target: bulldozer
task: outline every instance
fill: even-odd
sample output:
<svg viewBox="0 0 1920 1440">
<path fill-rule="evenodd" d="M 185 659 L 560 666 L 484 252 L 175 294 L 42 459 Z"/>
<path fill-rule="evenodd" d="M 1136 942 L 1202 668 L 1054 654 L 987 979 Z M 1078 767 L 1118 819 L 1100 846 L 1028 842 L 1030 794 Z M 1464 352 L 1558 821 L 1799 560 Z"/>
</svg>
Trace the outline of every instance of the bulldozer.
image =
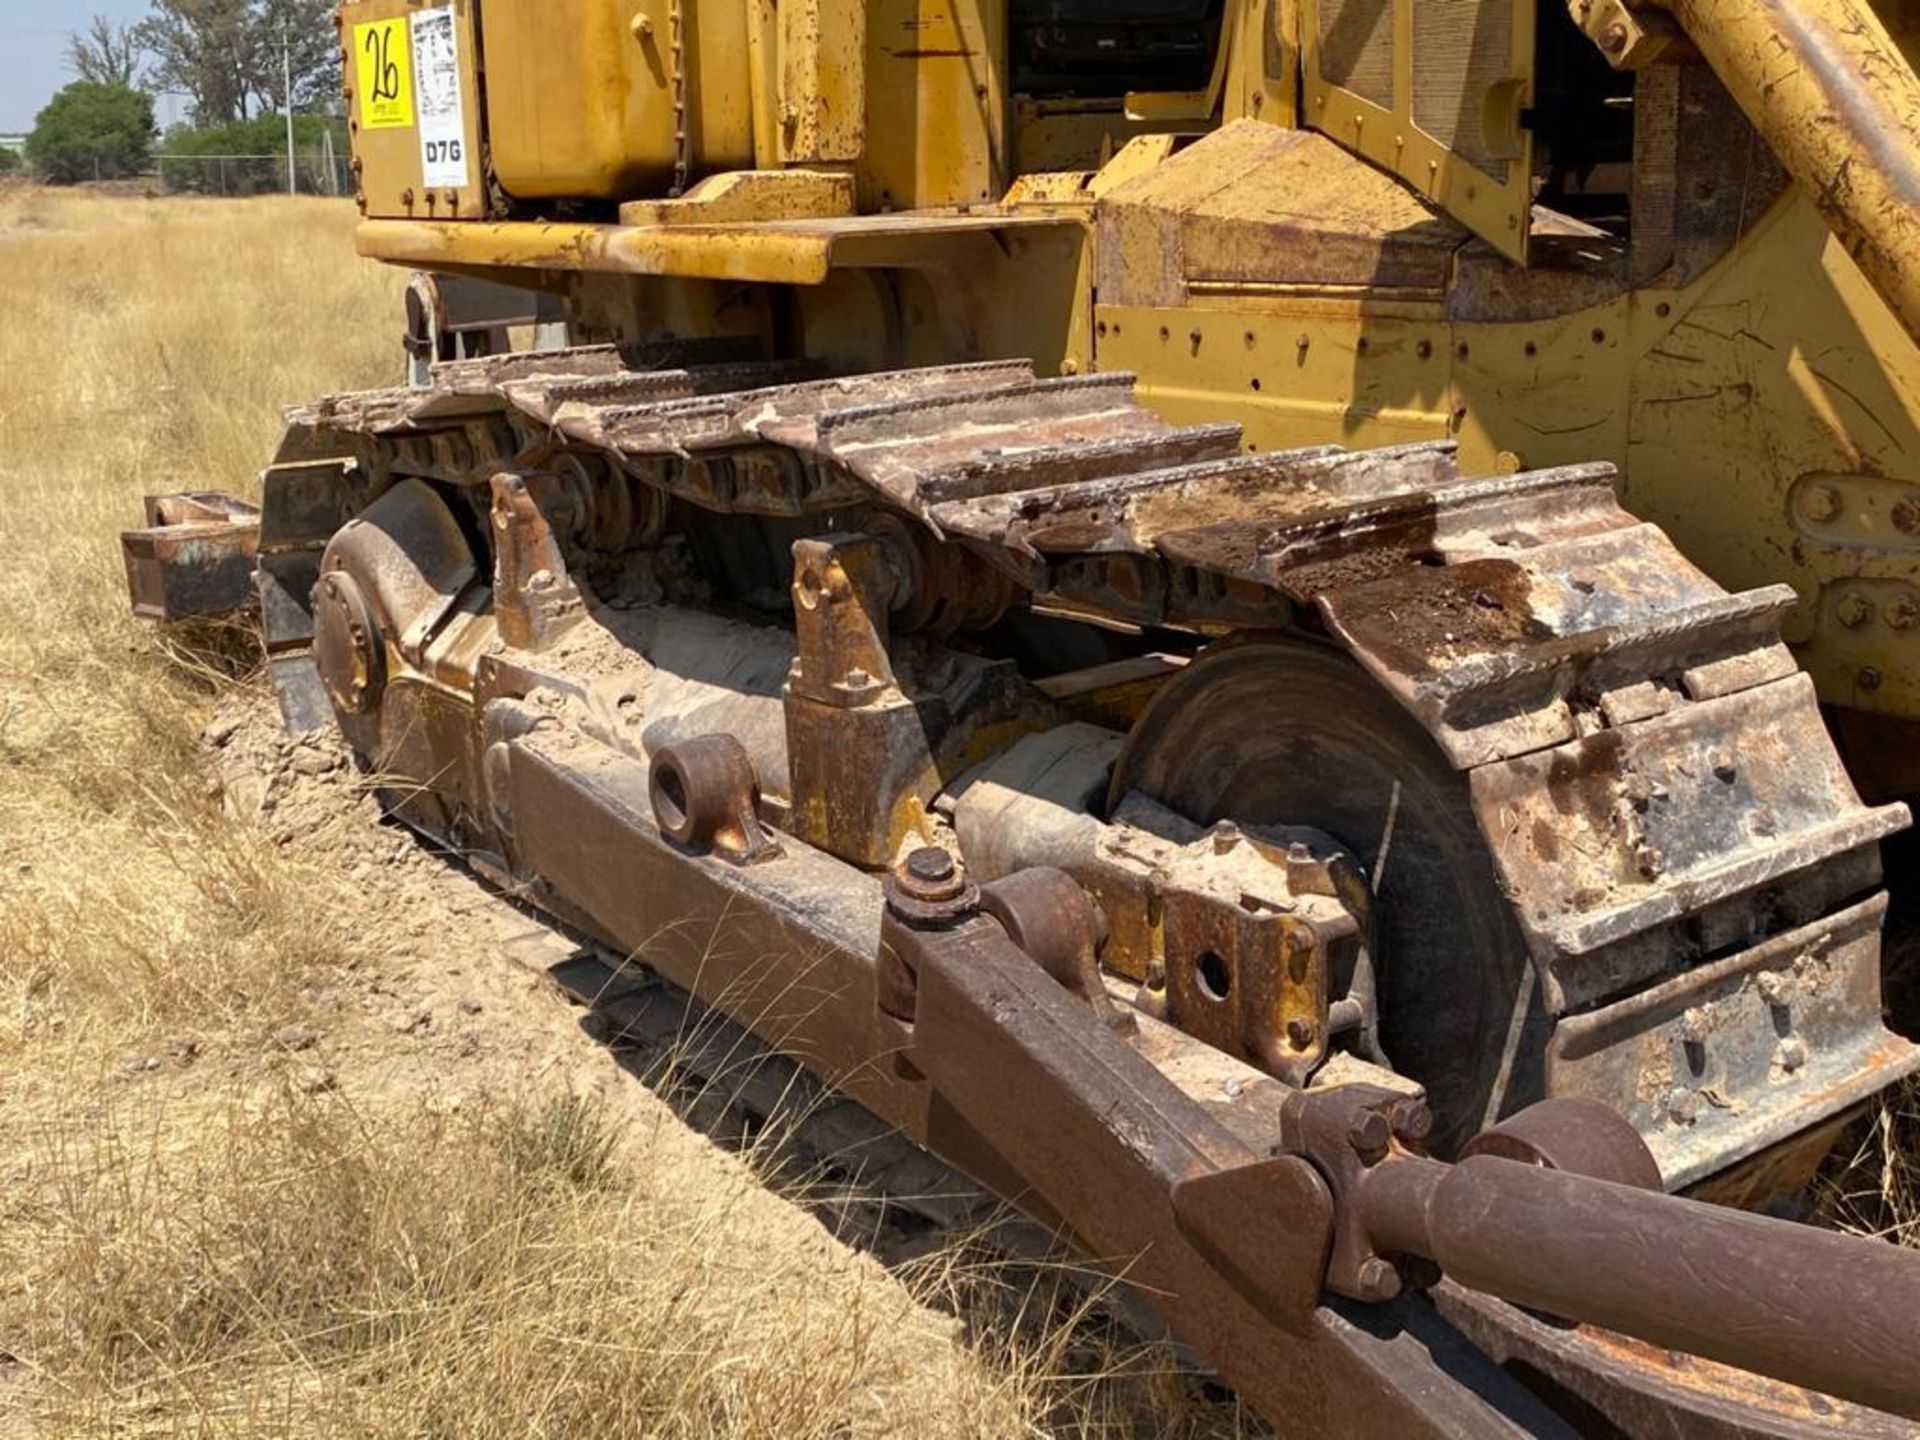
<svg viewBox="0 0 1920 1440">
<path fill-rule="evenodd" d="M 1920 683 L 1920 87 L 1914 6 L 1820 0 L 347 0 L 338 13 L 363 256 L 408 269 L 408 383 L 296 409 L 255 503 L 212 492 L 156 497 L 125 549 L 136 609 L 166 621 L 253 604 L 283 718 L 295 731 L 337 725 L 394 815 L 561 924 L 692 993 L 1112 1269 L 1283 1435 L 1909 1435 L 1920 1418 L 1920 1254 L 1782 1219 L 1840 1131 L 1920 1057 L 1884 1020 L 1882 847 L 1908 825 Z"/>
</svg>

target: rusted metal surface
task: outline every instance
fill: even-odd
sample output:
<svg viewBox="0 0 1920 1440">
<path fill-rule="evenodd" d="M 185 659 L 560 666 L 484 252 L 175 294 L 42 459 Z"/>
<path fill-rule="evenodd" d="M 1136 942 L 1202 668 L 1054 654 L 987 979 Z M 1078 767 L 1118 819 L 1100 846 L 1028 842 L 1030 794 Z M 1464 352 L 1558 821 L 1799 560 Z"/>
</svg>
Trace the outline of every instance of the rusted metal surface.
<svg viewBox="0 0 1920 1440">
<path fill-rule="evenodd" d="M 748 754 L 735 737 L 724 733 L 702 736 L 656 750 L 649 773 L 650 807 L 663 835 L 679 844 L 701 851 L 710 851 L 740 863 L 754 863 L 778 857 L 780 844 L 758 818 L 759 786 Z"/>
<path fill-rule="evenodd" d="M 1812 924 L 1875 887 L 1874 845 L 1905 813 L 1859 807 L 1778 637 L 1784 595 L 1727 596 L 1618 505 L 1601 465 L 1483 479 L 1460 476 L 1449 445 L 1237 456 L 1231 427 L 1167 427 L 1134 403 L 1126 376 L 1040 382 L 1027 366 L 1000 362 L 820 380 L 709 347 L 639 372 L 608 347 L 440 367 L 429 389 L 337 398 L 296 417 L 285 460 L 345 452 L 368 475 L 568 475 L 541 509 L 564 546 L 593 534 L 659 537 L 629 487 L 722 514 L 833 518 L 843 533 L 804 535 L 794 591 L 797 644 L 778 742 L 753 755 L 781 826 L 870 868 L 939 833 L 942 790 L 980 760 L 1067 717 L 1004 664 L 901 646 L 901 635 L 986 626 L 1023 592 L 1037 608 L 1144 625 L 1289 627 L 1312 609 L 1371 679 L 1359 685 L 1289 659 L 1212 693 L 1239 660 L 1206 658 L 1166 685 L 1187 730 L 1165 731 L 1148 705 L 1133 748 L 1200 766 L 1192 784 L 1138 763 L 1141 795 L 1188 820 L 1308 824 L 1354 849 L 1366 874 L 1386 861 L 1384 1053 L 1433 1088 L 1447 1144 L 1465 1138 L 1496 1106 L 1551 1093 L 1554 1025 L 1740 951 L 1781 925 Z M 1284 956 L 1300 916 L 1224 919 L 1202 884 L 1146 887 L 1071 818 L 1043 843 L 1083 845 L 1080 864 L 1028 850 L 1022 863 L 1063 863 L 1109 913 L 1108 967 L 1162 984 L 1162 1013 L 1295 1077 L 1370 1035 L 1371 987 L 1321 939 L 1301 949 L 1324 982 L 1263 989 L 1237 979 L 1226 1004 L 1199 985 L 1197 962 L 1252 923 L 1277 933 L 1246 952 Z M 1724 1134 L 1674 1119 L 1621 1070 L 1559 1068 L 1572 1094 L 1613 1084 L 1608 1102 L 1638 1117 L 1680 1183 L 1836 1114 L 1920 1058 L 1880 1029 L 1875 997 L 1855 989 L 1822 1038 L 1821 1066 L 1748 1075 Z M 1462 926 L 1454 892 L 1409 893 L 1423 847 L 1480 902 Z M 1367 813 L 1313 813 L 1320 774 L 1340 773 Z M 1400 802 L 1407 773 L 1426 774 L 1445 820 Z M 1273 749 L 1303 715 L 1327 721 L 1311 752 Z M 1356 782 L 1386 734 L 1403 737 L 1377 785 Z M 1255 724 L 1240 736 L 1208 730 L 1209 715 Z M 855 535 L 836 517 L 879 502 Z M 1434 946 L 1459 952 L 1464 969 L 1433 963 Z M 1299 793 L 1266 794 L 1291 775 Z"/>
<path fill-rule="evenodd" d="M 1445 1281 L 1431 1293 L 1436 1309 L 1505 1367 L 1537 1377 L 1533 1383 L 1558 1393 L 1567 1408 L 1582 1414 L 1582 1433 L 1622 1434 L 1659 1440 L 1912 1440 L 1920 1426 L 1900 1417 L 1604 1330 L 1552 1320 Z"/>
<path fill-rule="evenodd" d="M 1879 896 L 1601 1008 L 1570 1016 L 1557 1027 L 1547 1060 L 1554 1093 L 1595 1096 L 1623 1108 L 1653 1145 L 1671 1186 L 1689 1185 L 1723 1166 L 1726 1155 L 1751 1153 L 1813 1126 L 1816 1120 L 1868 1097 L 1909 1066 L 1905 1048 L 1852 1022 L 1863 1007 L 1880 1004 L 1879 934 L 1886 898 Z M 1733 1097 L 1763 1095 L 1780 1086 L 1802 1087 L 1812 1115 L 1797 1116 L 1791 1104 L 1764 1111 Z"/>
<path fill-rule="evenodd" d="M 1048 1208 L 1067 1222 L 1081 1247 L 1120 1270 L 1274 1423 L 1300 1432 L 1356 1435 L 1561 1433 L 1561 1427 L 1514 1383 L 1490 1370 L 1442 1378 L 1435 1346 L 1375 1341 L 1317 1302 L 1331 1227 L 1326 1183 L 1311 1164 L 1296 1158 L 1268 1158 L 1244 1146 L 1010 942 L 996 923 L 981 917 L 926 930 L 894 917 L 890 944 L 912 954 L 917 996 L 908 1052 L 944 1102 L 929 1138 L 972 1170 L 1007 1164 Z"/>
<path fill-rule="evenodd" d="M 303 569 L 345 591 L 276 609 L 276 664 L 310 666 L 407 821 L 453 842 L 555 912 L 687 985 L 1138 1284 L 1278 1425 L 1305 1433 L 1555 1433 L 1556 1416 L 1464 1343 L 1422 1298 L 1438 1263 L 1489 1289 L 1724 1355 L 1664 1311 L 1626 1310 L 1608 1288 L 1525 1290 L 1460 1207 L 1510 1205 L 1525 1224 L 1598 1172 L 1639 1186 L 1633 1236 L 1665 1234 L 1694 1214 L 1656 1193 L 1826 1125 L 1917 1057 L 1879 1027 L 1875 842 L 1904 812 L 1865 810 L 1841 776 L 1806 686 L 1783 672 L 1778 596 L 1726 597 L 1617 505 L 1605 467 L 1467 478 L 1446 445 L 1239 457 L 1229 428 L 1169 428 L 1135 404 L 1125 377 L 1053 383 L 1000 363 L 822 380 L 715 354 L 644 374 L 599 349 L 443 367 L 427 389 L 334 400 L 298 416 L 269 487 L 290 500 L 264 567 L 291 599 Z M 1178 663 L 1122 664 L 1126 734 L 1074 717 L 1109 665 L 1034 685 L 994 637 L 1047 614 L 1161 627 Z M 1799 1231 L 1705 1227 L 1694 1264 L 1737 1267 L 1757 1243 L 1800 1256 Z M 1810 1370 L 1758 1339 L 1732 1358 L 1859 1389 L 1855 1369 Z M 1735 1104 L 1682 1128 L 1667 1098 L 1684 1084 Z M 1697 1029 L 1713 1043 L 1706 1072 L 1659 1071 L 1663 1046 L 1684 1066 Z M 1880 1252 L 1848 1245 L 1823 1257 L 1871 1277 Z M 1476 1141 L 1490 1118 L 1550 1094 L 1557 1100 Z M 1759 993 L 1805 950 L 1801 991 Z M 1203 644 L 1194 632 L 1259 625 L 1269 632 Z M 1452 1172 L 1419 1155 L 1482 1149 Z M 701 552 L 749 575 L 726 590 Z"/>
<path fill-rule="evenodd" d="M 1628 1122 L 1606 1108 L 1577 1101 L 1554 1104 L 1487 1137 L 1480 1152 L 1451 1167 L 1416 1155 L 1427 1117 L 1418 1100 L 1359 1084 L 1290 1096 L 1280 1160 L 1241 1149 L 1064 988 L 958 900 L 934 917 L 913 906 L 890 915 L 885 945 L 912 958 L 911 1058 L 957 1115 L 960 1153 L 976 1138 L 1023 1176 L 1095 1254 L 1140 1254 L 1129 1274 L 1162 1292 L 1171 1318 L 1259 1402 L 1273 1378 L 1295 1386 L 1285 1415 L 1315 1402 L 1292 1374 L 1257 1381 L 1237 1369 L 1234 1340 L 1253 1322 L 1222 1310 L 1209 1288 L 1223 1279 L 1286 1333 L 1310 1337 L 1299 1258 L 1311 1252 L 1318 1285 L 1371 1302 L 1393 1301 L 1407 1282 L 1434 1283 L 1406 1260 L 1432 1260 L 1462 1286 L 1907 1415 L 1920 1414 L 1920 1376 L 1904 1363 L 1920 1303 L 1920 1255 L 1662 1195 L 1654 1162 Z M 1173 1234 L 1157 1227 L 1159 1190 L 1172 1198 Z M 1349 1434 L 1372 1428 L 1363 1397 Z M 1316 1183 L 1285 1167 L 1304 1158 Z M 1549 1150 L 1588 1173 L 1555 1168 Z"/>
<path fill-rule="evenodd" d="M 146 528 L 121 535 L 122 552 L 134 613 L 145 620 L 170 621 L 224 614 L 243 608 L 254 599 L 253 577 L 260 540 L 260 510 L 249 502 L 219 493 L 198 492 L 146 498 Z"/>
<path fill-rule="evenodd" d="M 1920 1418 L 1920 1374 L 1911 1363 L 1920 1298 L 1920 1254 L 1889 1245 L 1864 1265 L 1861 1240 L 1607 1181 L 1489 1156 L 1472 1156 L 1451 1167 L 1409 1158 L 1382 1165 L 1362 1204 L 1384 1247 L 1433 1259 L 1457 1283 L 1552 1315 L 1588 1323 L 1912 1418 Z"/>
</svg>

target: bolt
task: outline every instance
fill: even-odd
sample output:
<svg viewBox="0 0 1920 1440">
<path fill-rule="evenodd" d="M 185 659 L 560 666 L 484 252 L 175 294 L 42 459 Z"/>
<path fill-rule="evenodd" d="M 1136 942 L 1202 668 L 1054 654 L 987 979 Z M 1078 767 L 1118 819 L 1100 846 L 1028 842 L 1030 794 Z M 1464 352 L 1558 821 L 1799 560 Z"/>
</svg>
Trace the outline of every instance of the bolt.
<svg viewBox="0 0 1920 1440">
<path fill-rule="evenodd" d="M 1842 626 L 1849 628 L 1858 628 L 1872 621 L 1875 611 L 1873 604 L 1862 595 L 1851 592 L 1842 596 L 1837 602 L 1835 608 L 1835 617 Z"/>
<path fill-rule="evenodd" d="M 1787 992 L 1786 979 L 1781 973 L 1768 971 L 1758 976 L 1756 980 L 1756 990 L 1765 1003 L 1770 1006 L 1779 1007 L 1785 1003 Z"/>
<path fill-rule="evenodd" d="M 1629 37 L 1626 28 L 1623 24 L 1616 22 L 1604 28 L 1600 41 L 1601 48 L 1608 54 L 1617 56 L 1624 51 Z"/>
<path fill-rule="evenodd" d="M 1698 1007 L 1692 1007 L 1685 1011 L 1680 1020 L 1679 1032 L 1685 1044 L 1692 1046 L 1704 1045 L 1708 1032 L 1707 1016 L 1704 1010 Z"/>
<path fill-rule="evenodd" d="M 650 16 L 643 14 L 635 15 L 631 25 L 632 34 L 636 40 L 643 41 L 649 37 L 653 30 L 653 22 Z"/>
<path fill-rule="evenodd" d="M 1663 852 L 1656 847 L 1642 842 L 1635 847 L 1635 858 L 1641 875 L 1648 880 L 1657 879 L 1666 869 L 1666 858 Z"/>
<path fill-rule="evenodd" d="M 1675 1125 L 1690 1126 L 1696 1122 L 1700 1113 L 1702 1104 L 1700 1097 L 1693 1091 L 1675 1088 L 1668 1096 L 1668 1115 Z"/>
<path fill-rule="evenodd" d="M 1795 1073 L 1805 1065 L 1808 1057 L 1805 1044 L 1797 1036 L 1783 1041 L 1779 1047 L 1778 1054 L 1783 1071 L 1789 1074 Z"/>
<path fill-rule="evenodd" d="M 1391 1110 L 1391 1123 L 1394 1136 L 1409 1146 L 1423 1144 L 1432 1134 L 1434 1118 L 1430 1107 L 1419 1099 L 1406 1098 L 1395 1103 Z"/>
<path fill-rule="evenodd" d="M 1286 1033 L 1290 1045 L 1297 1051 L 1305 1051 L 1311 1048 L 1317 1036 L 1317 1028 L 1313 1022 L 1303 1017 L 1295 1017 L 1287 1022 Z"/>
<path fill-rule="evenodd" d="M 1806 487 L 1801 500 L 1802 513 L 1808 519 L 1817 523 L 1830 522 L 1838 516 L 1841 508 L 1840 495 L 1831 485 L 1817 483 Z"/>
<path fill-rule="evenodd" d="M 1857 683 L 1862 690 L 1875 691 L 1879 689 L 1883 681 L 1883 677 L 1879 669 L 1872 666 L 1865 666 L 1860 669 L 1857 678 Z"/>
<path fill-rule="evenodd" d="M 1392 1128 L 1386 1116 L 1375 1110 L 1364 1110 L 1355 1115 L 1350 1124 L 1348 1139 L 1354 1150 L 1364 1165 L 1371 1165 L 1384 1158 L 1389 1148 L 1392 1135 Z"/>
<path fill-rule="evenodd" d="M 923 847 L 914 851 L 887 876 L 886 897 L 891 912 L 910 924 L 939 926 L 966 918 L 978 904 L 978 893 L 953 855 L 940 847 Z"/>
<path fill-rule="evenodd" d="M 951 853 L 942 847 L 921 847 L 908 856 L 905 866 L 905 876 L 918 886 L 929 887 L 949 887 L 957 877 L 958 867 Z"/>
<path fill-rule="evenodd" d="M 1356 1279 L 1357 1298 L 1369 1303 L 1383 1303 L 1397 1297 L 1403 1289 L 1401 1277 L 1393 1265 L 1377 1256 L 1363 1262 L 1358 1268 Z"/>
<path fill-rule="evenodd" d="M 1884 618 L 1889 627 L 1898 630 L 1905 630 L 1913 627 L 1920 618 L 1920 608 L 1911 597 L 1903 594 L 1898 596 L 1889 603 L 1884 614 Z"/>
<path fill-rule="evenodd" d="M 1920 504 L 1910 498 L 1898 502 L 1892 507 L 1891 516 L 1892 522 L 1897 529 L 1910 535 L 1920 531 Z"/>
</svg>

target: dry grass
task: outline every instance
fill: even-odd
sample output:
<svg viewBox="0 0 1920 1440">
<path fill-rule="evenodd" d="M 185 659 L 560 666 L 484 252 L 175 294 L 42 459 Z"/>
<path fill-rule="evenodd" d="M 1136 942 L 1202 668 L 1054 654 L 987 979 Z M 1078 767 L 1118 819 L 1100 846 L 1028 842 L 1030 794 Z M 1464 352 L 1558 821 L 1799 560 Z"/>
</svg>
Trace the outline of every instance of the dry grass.
<svg viewBox="0 0 1920 1440">
<path fill-rule="evenodd" d="M 1920 1249 L 1920 1080 L 1910 1080 L 1892 1092 L 1851 1128 L 1829 1159 L 1814 1196 L 1817 1211 L 1824 1223 Z"/>
<path fill-rule="evenodd" d="M 271 450 L 282 405 L 396 375 L 399 277 L 351 259 L 351 211 L 321 202 L 110 199 L 0 188 L 0 858 L 0 1435 L 151 1434 L 313 1436 L 1014 1434 L 1135 1429 L 1084 1380 L 1063 1375 L 1064 1342 L 959 1344 L 954 1326 L 870 1261 L 762 1235 L 768 1198 L 735 1161 L 686 1177 L 684 1155 L 557 1094 L 455 1117 L 355 1086 L 304 1087 L 261 1057 L 364 946 L 347 883 L 223 815 L 196 738 L 223 689 L 258 681 L 167 661 L 124 611 L 116 538 L 151 489 L 243 487 Z"/>
</svg>

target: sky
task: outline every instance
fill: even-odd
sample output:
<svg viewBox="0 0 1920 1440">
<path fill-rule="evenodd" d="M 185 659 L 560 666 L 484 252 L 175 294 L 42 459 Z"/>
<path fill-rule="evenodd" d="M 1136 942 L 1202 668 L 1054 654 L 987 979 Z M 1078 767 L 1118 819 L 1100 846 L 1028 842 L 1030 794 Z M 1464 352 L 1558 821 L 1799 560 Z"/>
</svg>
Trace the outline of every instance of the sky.
<svg viewBox="0 0 1920 1440">
<path fill-rule="evenodd" d="M 64 65 L 67 32 L 85 27 L 92 16 L 100 13 L 122 22 L 136 21 L 148 14 L 148 0 L 0 0 L 0 133 L 22 133 L 31 128 L 35 116 L 56 91 L 74 78 Z M 182 104 L 177 98 L 161 97 L 156 103 L 156 117 L 163 127 L 178 114 Z"/>
</svg>

